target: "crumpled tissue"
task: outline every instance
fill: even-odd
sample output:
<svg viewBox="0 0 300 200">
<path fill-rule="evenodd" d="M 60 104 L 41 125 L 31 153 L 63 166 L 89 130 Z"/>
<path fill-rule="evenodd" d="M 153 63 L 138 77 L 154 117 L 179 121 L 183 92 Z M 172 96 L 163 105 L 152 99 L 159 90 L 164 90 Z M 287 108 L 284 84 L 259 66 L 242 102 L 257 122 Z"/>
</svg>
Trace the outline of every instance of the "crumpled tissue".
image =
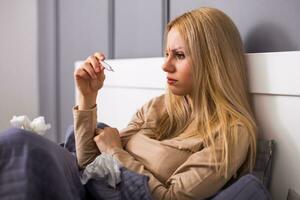
<svg viewBox="0 0 300 200">
<path fill-rule="evenodd" d="M 51 126 L 50 124 L 46 124 L 45 121 L 44 117 L 42 116 L 36 118 L 32 121 L 31 122 L 27 115 L 24 115 L 20 116 L 13 116 L 13 117 L 10 121 L 10 122 L 13 127 L 25 129 L 26 130 L 35 132 L 40 135 L 44 135 L 47 130 L 51 128 Z"/>
<path fill-rule="evenodd" d="M 103 153 L 98 156 L 97 156 L 95 160 L 87 166 L 83 172 L 81 179 L 82 184 L 86 184 L 87 183 L 89 179 L 105 178 L 106 176 L 107 183 L 114 188 L 116 188 L 116 185 L 121 182 L 121 178 L 120 174 L 121 174 L 120 170 L 120 166 L 121 166 L 111 155 L 104 153 Z"/>
</svg>

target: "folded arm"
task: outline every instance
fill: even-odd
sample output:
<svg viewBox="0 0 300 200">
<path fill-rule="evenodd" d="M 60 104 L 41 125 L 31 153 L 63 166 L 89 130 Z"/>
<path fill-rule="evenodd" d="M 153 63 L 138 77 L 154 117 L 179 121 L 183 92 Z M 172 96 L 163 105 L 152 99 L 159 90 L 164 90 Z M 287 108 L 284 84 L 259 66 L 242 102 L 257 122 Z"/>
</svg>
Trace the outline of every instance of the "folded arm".
<svg viewBox="0 0 300 200">
<path fill-rule="evenodd" d="M 249 144 L 249 137 L 245 134 L 245 130 L 241 127 L 239 134 L 238 144 L 233 148 L 234 156 L 233 164 L 229 168 L 229 173 L 227 178 L 217 173 L 214 164 L 210 162 L 210 156 L 213 150 L 212 146 L 209 146 L 193 154 L 180 166 L 177 169 L 169 178 L 165 183 L 160 182 L 143 164 L 126 151 L 122 149 L 115 148 L 112 154 L 123 166 L 135 172 L 149 176 L 149 189 L 154 199 L 178 199 L 183 200 L 200 199 L 204 199 L 213 195 L 223 187 L 226 183 L 238 170 L 244 162 L 247 156 Z M 217 140 L 215 145 L 221 147 L 221 141 Z M 220 156 L 221 151 L 217 149 L 217 156 Z M 165 165 L 168 162 L 167 159 Z"/>
</svg>

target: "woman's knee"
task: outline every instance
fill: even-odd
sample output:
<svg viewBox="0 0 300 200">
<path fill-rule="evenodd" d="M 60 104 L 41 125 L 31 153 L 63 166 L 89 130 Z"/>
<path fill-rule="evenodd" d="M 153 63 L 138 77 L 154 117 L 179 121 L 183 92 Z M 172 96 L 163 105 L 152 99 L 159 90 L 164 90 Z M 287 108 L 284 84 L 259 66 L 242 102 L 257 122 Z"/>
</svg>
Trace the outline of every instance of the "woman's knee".
<svg viewBox="0 0 300 200">
<path fill-rule="evenodd" d="M 0 142 L 4 142 L 8 140 L 12 141 L 13 140 L 20 141 L 24 141 L 27 137 L 31 137 L 30 136 L 29 132 L 23 129 L 17 128 L 10 128 L 6 130 L 1 133 L 0 134 Z"/>
<path fill-rule="evenodd" d="M 8 145 L 12 146 L 16 145 L 20 146 L 21 145 L 28 144 L 34 146 L 38 145 L 39 146 L 44 146 L 45 143 L 47 143 L 47 139 L 46 139 L 41 136 L 34 133 L 33 132 L 18 128 L 10 128 L 0 133 L 0 145 Z"/>
</svg>

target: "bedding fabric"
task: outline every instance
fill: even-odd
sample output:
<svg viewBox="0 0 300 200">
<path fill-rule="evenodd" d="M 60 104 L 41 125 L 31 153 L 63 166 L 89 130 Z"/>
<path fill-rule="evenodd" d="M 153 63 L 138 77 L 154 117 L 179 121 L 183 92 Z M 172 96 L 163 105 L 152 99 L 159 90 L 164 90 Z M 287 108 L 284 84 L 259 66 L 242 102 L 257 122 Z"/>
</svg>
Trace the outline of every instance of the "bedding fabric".
<svg viewBox="0 0 300 200">
<path fill-rule="evenodd" d="M 61 200 L 70 199 L 74 200 L 79 199 L 95 200 L 101 199 L 120 200 L 150 200 L 151 196 L 148 187 L 148 177 L 130 171 L 121 167 L 121 183 L 117 185 L 116 189 L 110 187 L 105 179 L 92 179 L 83 186 L 80 181 L 80 172 L 77 165 L 75 147 L 73 128 L 69 127 L 67 135 L 66 142 L 60 146 L 51 141 L 31 132 L 22 129 L 12 128 L 0 133 L 0 200 L 37 199 L 49 200 L 52 199 Z M 246 200 L 266 200 L 271 199 L 269 194 L 262 183 L 252 175 L 248 175 L 241 178 L 231 186 L 219 193 L 211 199 L 216 200 L 222 199 L 225 200 L 241 199 Z M 98 128 L 108 126 L 104 124 L 98 124 Z"/>
<path fill-rule="evenodd" d="M 80 183 L 80 172 L 77 165 L 76 157 L 66 149 L 43 137 L 22 129 L 12 128 L 0 133 L 0 200 L 11 200 L 26 199 L 30 200 L 41 199 L 45 200 L 88 199 L 110 199 L 114 200 L 125 199 L 139 199 L 150 200 L 151 198 L 148 188 L 148 177 L 131 172 L 124 168 L 121 168 L 121 177 L 123 180 L 116 189 L 111 188 L 107 183 L 105 178 L 96 180 L 92 179 L 84 186 Z M 67 143 L 72 148 L 72 142 L 70 139 Z"/>
<path fill-rule="evenodd" d="M 266 188 L 258 178 L 251 174 L 247 174 L 239 179 L 234 183 L 230 186 L 224 190 L 220 192 L 213 198 L 210 199 L 212 200 L 271 200 L 271 197 L 269 193 Z"/>
<path fill-rule="evenodd" d="M 85 198 L 85 191 L 79 179 L 79 172 L 77 166 L 75 157 L 71 155 L 68 151 L 51 141 L 31 132 L 22 129 L 12 128 L 0 133 L 0 199 L 3 200 L 10 199 L 14 200 L 21 199 L 29 199 L 33 200 L 37 199 L 50 200 L 54 199 L 61 200 L 72 199 L 77 200 Z"/>
<path fill-rule="evenodd" d="M 126 200 L 148 200 L 152 199 L 150 193 L 148 186 L 148 182 L 149 178 L 143 175 L 138 174 L 130 171 L 125 168 L 121 168 L 121 182 L 116 189 L 107 186 L 105 178 L 95 180 L 95 179 L 88 181 L 85 187 L 88 195 L 88 199 L 106 199 L 115 200 L 119 199 Z M 60 145 L 65 148 L 75 156 L 76 156 L 76 152 L 74 130 L 74 126 L 72 125 L 67 128 L 65 142 Z M 103 129 L 109 125 L 99 122 L 96 127 Z"/>
</svg>

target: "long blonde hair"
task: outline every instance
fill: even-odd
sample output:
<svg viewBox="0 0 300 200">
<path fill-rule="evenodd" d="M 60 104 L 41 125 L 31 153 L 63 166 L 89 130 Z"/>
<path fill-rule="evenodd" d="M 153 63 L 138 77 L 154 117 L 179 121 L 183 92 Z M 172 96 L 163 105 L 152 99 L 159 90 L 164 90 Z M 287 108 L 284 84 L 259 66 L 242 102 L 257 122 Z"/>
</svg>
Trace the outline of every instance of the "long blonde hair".
<svg viewBox="0 0 300 200">
<path fill-rule="evenodd" d="M 213 146 L 213 152 L 211 162 L 215 162 L 217 171 L 227 177 L 228 173 L 228 167 L 233 161 L 232 149 L 231 147 L 237 143 L 237 138 L 238 126 L 242 125 L 247 131 L 250 137 L 250 143 L 248 161 L 250 170 L 252 170 L 255 162 L 256 152 L 256 125 L 251 108 L 249 100 L 246 66 L 242 42 L 237 28 L 229 17 L 219 10 L 212 8 L 199 8 L 199 9 L 188 12 L 176 18 L 167 25 L 167 34 L 173 27 L 179 32 L 187 46 L 187 51 L 190 56 L 192 65 L 193 95 L 190 97 L 173 95 L 168 88 L 165 96 L 166 112 L 162 114 L 157 130 L 156 128 L 157 139 L 161 140 L 176 137 L 180 137 L 180 135 L 192 122 L 196 124 L 195 131 L 184 137 L 199 137 L 203 139 L 205 144 Z M 221 148 L 221 158 L 217 158 L 216 153 L 216 133 L 222 139 L 223 145 Z"/>
</svg>

